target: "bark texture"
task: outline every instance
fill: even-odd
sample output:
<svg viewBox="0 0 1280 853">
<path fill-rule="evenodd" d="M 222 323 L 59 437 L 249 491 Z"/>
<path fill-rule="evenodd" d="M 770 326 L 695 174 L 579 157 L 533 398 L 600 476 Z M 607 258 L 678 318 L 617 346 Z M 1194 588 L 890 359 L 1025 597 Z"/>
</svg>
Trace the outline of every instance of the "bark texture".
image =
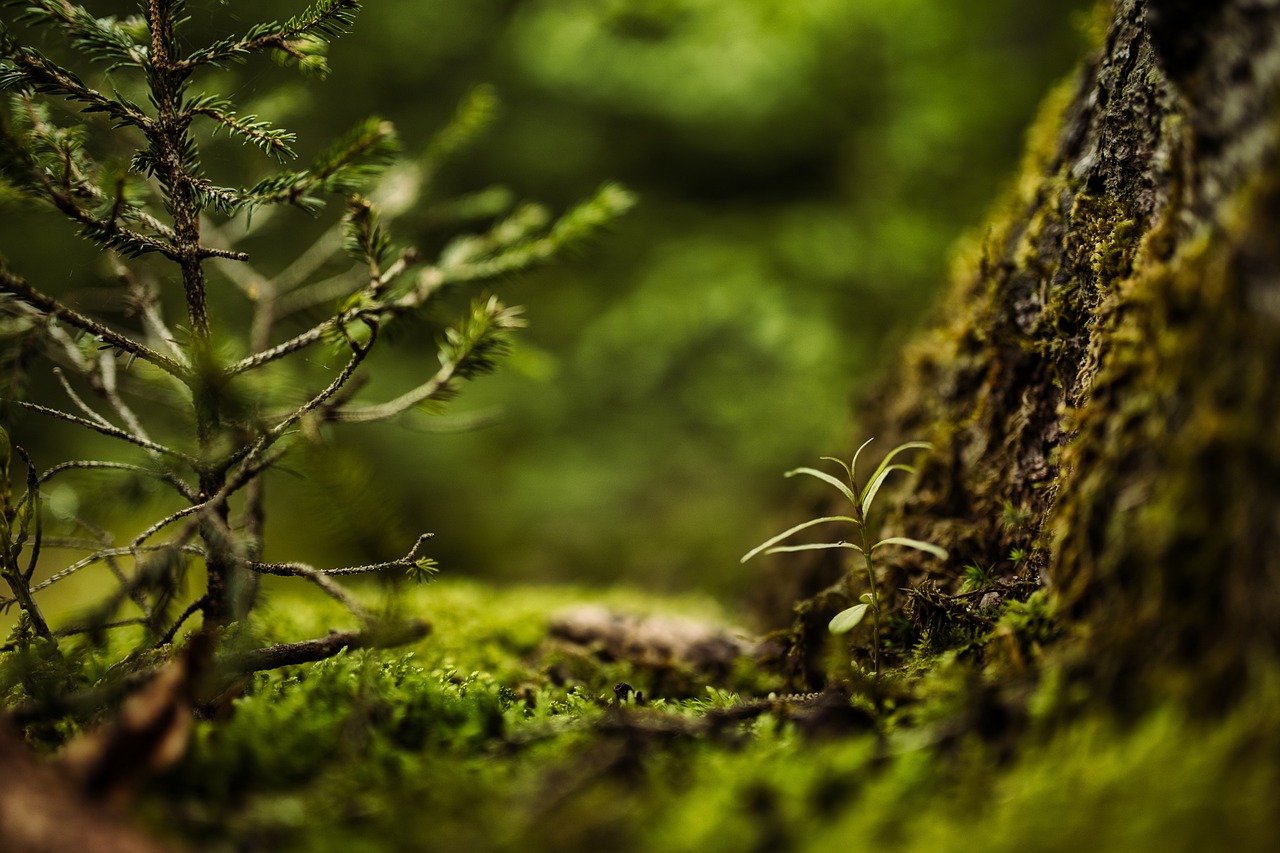
<svg viewBox="0 0 1280 853">
<path fill-rule="evenodd" d="M 1122 704 L 1164 689 L 1220 698 L 1256 661 L 1275 658 L 1280 643 L 1280 109 L 1280 3 L 1276 0 L 1116 0 L 1105 40 L 1074 77 L 1049 96 L 1030 134 L 1023 171 L 981 238 L 963 252 L 939 321 L 915 339 L 894 375 L 864 413 L 863 430 L 888 448 L 895 439 L 926 438 L 937 448 L 891 510 L 884 533 L 919 537 L 948 547 L 953 557 L 943 569 L 907 552 L 882 568 L 884 588 L 917 587 L 927 579 L 954 591 L 962 565 L 979 563 L 1047 585 L 1077 639 L 1073 665 Z M 839 586 L 798 607 L 796 662 L 812 664 L 805 642 L 847 595 Z M 1015 547 L 1031 554 L 1016 566 L 1006 558 Z"/>
</svg>

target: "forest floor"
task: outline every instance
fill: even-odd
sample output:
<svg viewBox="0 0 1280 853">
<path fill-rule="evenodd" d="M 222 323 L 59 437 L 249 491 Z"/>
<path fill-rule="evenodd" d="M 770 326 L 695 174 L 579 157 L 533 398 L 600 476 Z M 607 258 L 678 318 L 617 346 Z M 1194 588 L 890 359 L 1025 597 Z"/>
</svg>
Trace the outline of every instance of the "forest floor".
<svg viewBox="0 0 1280 853">
<path fill-rule="evenodd" d="M 429 619 L 434 632 L 411 648 L 346 653 L 327 661 L 256 674 L 222 710 L 221 720 L 200 720 L 183 758 L 141 790 L 136 808 L 151 831 L 194 849 L 213 851 L 716 851 L 832 850 L 1137 851 L 1274 850 L 1280 833 L 1280 678 L 1264 679 L 1226 718 L 1197 722 L 1168 706 L 1122 722 L 1090 708 L 1088 697 L 1066 697 L 1049 666 L 1026 698 L 1026 720 L 1003 720 L 978 655 L 943 654 L 928 668 L 890 674 L 881 712 L 838 688 L 819 696 L 788 695 L 768 664 L 768 648 L 732 629 L 713 602 L 555 587 L 496 587 L 446 580 L 415 588 L 397 599 L 402 610 Z M 255 616 L 264 640 L 297 639 L 344 625 L 339 607 L 281 588 Z"/>
</svg>

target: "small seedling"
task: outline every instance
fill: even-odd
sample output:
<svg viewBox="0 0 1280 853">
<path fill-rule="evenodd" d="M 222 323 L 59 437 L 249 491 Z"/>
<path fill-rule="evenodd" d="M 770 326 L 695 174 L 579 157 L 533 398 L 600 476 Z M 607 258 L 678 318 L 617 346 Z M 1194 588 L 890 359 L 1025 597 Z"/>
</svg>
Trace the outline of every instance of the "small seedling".
<svg viewBox="0 0 1280 853">
<path fill-rule="evenodd" d="M 833 549 L 852 550 L 863 554 L 868 590 L 860 596 L 860 603 L 838 613 L 828 625 L 832 634 L 845 634 L 862 622 L 870 612 L 873 619 L 873 664 L 876 677 L 880 674 L 880 601 L 873 556 L 878 549 L 887 546 L 901 546 L 919 550 L 945 560 L 949 556 L 944 549 L 931 543 L 904 537 L 890 537 L 873 542 L 866 521 L 875 498 L 889 475 L 895 471 L 915 473 L 913 466 L 892 463 L 899 454 L 913 449 L 932 450 L 932 444 L 919 441 L 907 442 L 891 450 L 881 461 L 863 488 L 856 476 L 858 460 L 862 452 L 872 441 L 868 440 L 858 450 L 849 464 L 831 456 L 821 458 L 839 466 L 845 475 L 845 481 L 817 469 L 804 467 L 785 472 L 787 477 L 803 474 L 819 479 L 837 489 L 852 505 L 852 515 L 822 517 L 803 522 L 766 541 L 743 556 L 741 563 L 761 554 Z M 845 541 L 792 545 L 779 544 L 802 530 L 829 522 L 851 523 L 858 531 L 860 543 Z"/>
</svg>

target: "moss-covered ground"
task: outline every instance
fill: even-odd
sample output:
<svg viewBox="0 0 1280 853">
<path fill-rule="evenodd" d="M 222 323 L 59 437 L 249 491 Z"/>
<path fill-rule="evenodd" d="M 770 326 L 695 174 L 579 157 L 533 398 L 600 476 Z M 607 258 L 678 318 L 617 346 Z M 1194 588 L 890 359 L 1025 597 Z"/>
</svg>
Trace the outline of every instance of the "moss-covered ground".
<svg viewBox="0 0 1280 853">
<path fill-rule="evenodd" d="M 1124 721 L 1090 712 L 1089 696 L 1070 695 L 1047 662 L 1040 679 L 1021 681 L 1027 720 L 1010 721 L 991 700 L 994 655 L 943 655 L 913 676 L 900 676 L 895 702 L 880 716 L 839 696 L 808 703 L 783 697 L 766 664 L 747 661 L 712 676 L 672 665 L 611 660 L 547 639 L 550 615 L 577 602 L 601 602 L 620 612 L 674 612 L 714 622 L 726 618 L 711 602 L 559 588 L 497 588 L 448 580 L 419 587 L 399 598 L 401 607 L 432 620 L 434 633 L 411 648 L 343 654 L 331 660 L 255 675 L 214 720 L 201 720 L 184 759 L 145 787 L 139 802 L 145 821 L 158 832 L 210 851 L 823 850 L 1143 851 L 1274 850 L 1280 833 L 1280 678 L 1264 676 L 1226 718 L 1191 720 L 1170 705 Z M 272 596 L 261 616 L 262 632 L 288 638 L 321 634 L 343 617 L 326 603 L 282 591 Z M 996 624 L 996 647 L 1026 620 L 1026 607 Z M 646 694 L 642 703 L 613 689 L 622 681 Z"/>
</svg>

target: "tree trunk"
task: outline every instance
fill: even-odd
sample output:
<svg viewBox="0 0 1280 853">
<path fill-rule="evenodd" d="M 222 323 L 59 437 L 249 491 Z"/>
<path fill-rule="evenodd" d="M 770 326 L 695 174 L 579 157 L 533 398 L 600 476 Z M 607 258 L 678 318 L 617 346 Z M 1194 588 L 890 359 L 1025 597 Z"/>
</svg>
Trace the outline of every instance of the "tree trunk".
<svg viewBox="0 0 1280 853">
<path fill-rule="evenodd" d="M 936 445 L 915 482 L 898 494 L 883 531 L 935 541 L 952 552 L 944 570 L 908 551 L 883 567 L 882 588 L 916 587 L 927 579 L 954 591 L 964 564 L 990 565 L 1048 587 L 1072 636 L 1070 665 L 1119 705 L 1171 688 L 1216 702 L 1280 646 L 1280 138 L 1280 4 L 1271 0 L 1116 0 L 1105 41 L 1074 78 L 1051 94 L 1031 132 L 1022 173 L 980 241 L 963 254 L 940 321 L 918 336 L 863 417 L 864 433 L 889 448 L 895 440 L 926 438 Z M 812 636 L 845 593 L 837 591 L 801 604 L 795 640 Z M 1016 566 L 1008 557 L 1014 548 L 1030 555 Z M 808 650 L 802 641 L 792 651 L 803 662 Z"/>
</svg>

